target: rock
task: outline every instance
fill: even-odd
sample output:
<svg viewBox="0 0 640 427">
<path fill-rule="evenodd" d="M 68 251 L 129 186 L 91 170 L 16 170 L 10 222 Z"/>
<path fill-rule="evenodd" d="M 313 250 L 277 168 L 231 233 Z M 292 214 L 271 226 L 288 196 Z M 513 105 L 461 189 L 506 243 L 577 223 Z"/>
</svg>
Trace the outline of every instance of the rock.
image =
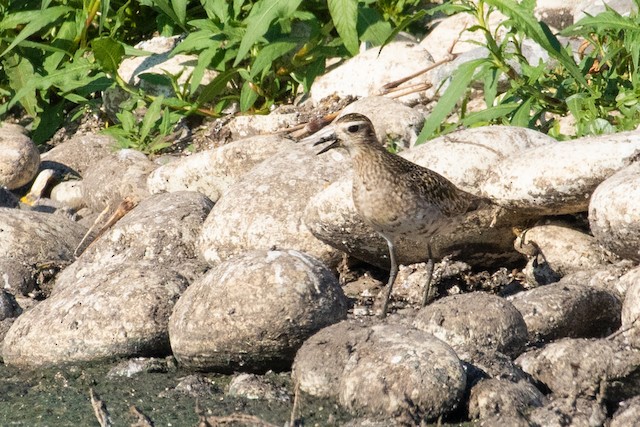
<svg viewBox="0 0 640 427">
<path fill-rule="evenodd" d="M 538 131 L 512 126 L 500 126 L 496 125 L 465 129 L 456 131 L 433 139 L 400 154 L 413 162 L 437 172 L 446 177 L 463 190 L 475 193 L 494 172 L 492 168 L 495 164 L 518 155 L 522 151 L 531 148 L 557 144 L 556 140 Z"/>
<path fill-rule="evenodd" d="M 551 427 L 563 427 L 569 425 L 573 427 L 585 427 L 602 426 L 606 420 L 606 407 L 600 402 L 594 399 L 578 398 L 553 398 L 543 406 L 532 410 L 529 415 L 529 425 Z"/>
<path fill-rule="evenodd" d="M 278 386 L 267 380 L 264 376 L 260 376 L 253 374 L 241 373 L 234 376 L 229 384 L 227 391 L 227 395 L 237 397 L 242 397 L 251 400 L 279 401 L 288 402 L 291 400 L 287 390 L 285 387 Z"/>
<path fill-rule="evenodd" d="M 107 374 L 108 378 L 126 377 L 129 378 L 142 373 L 165 373 L 169 371 L 169 365 L 166 359 L 154 358 L 148 358 L 138 357 L 124 360 L 109 370 Z"/>
<path fill-rule="evenodd" d="M 146 186 L 147 175 L 157 167 L 143 153 L 125 148 L 112 155 L 102 158 L 85 173 L 83 183 L 83 196 L 88 206 L 95 212 L 100 212 L 106 207 L 116 205 L 125 198 L 130 198 L 137 202 L 148 198 L 150 194 Z"/>
<path fill-rule="evenodd" d="M 367 326 L 349 321 L 345 321 L 324 329 L 306 341 L 297 354 L 292 373 L 293 381 L 299 385 L 301 390 L 316 396 L 338 398 L 341 405 L 358 414 L 369 414 L 377 418 L 396 418 L 395 425 L 402 420 L 413 425 L 419 425 L 421 420 L 434 419 L 452 411 L 459 404 L 465 385 L 465 375 L 460 362 L 452 349 L 440 340 L 426 333 L 406 326 L 382 324 Z"/>
<path fill-rule="evenodd" d="M 579 271 L 563 276 L 563 283 L 582 285 L 606 290 L 615 295 L 620 301 L 624 300 L 624 296 L 629 285 L 635 281 L 633 270 L 634 266 L 632 262 L 627 260 L 622 260 L 614 264 L 606 265 L 595 270 L 590 269 Z"/>
<path fill-rule="evenodd" d="M 421 420 L 433 420 L 452 411 L 460 402 L 465 386 L 465 375 L 459 360 L 453 350 L 446 344 L 427 333 L 399 325 L 376 325 L 371 328 L 367 340 L 358 344 L 347 361 L 339 387 L 339 402 L 351 411 L 368 413 L 376 416 L 389 417 L 419 424 Z"/>
<path fill-rule="evenodd" d="M 369 96 L 360 99 L 350 104 L 344 108 L 338 116 L 340 117 L 350 113 L 359 113 L 368 117 L 374 125 L 377 137 L 379 141 L 392 147 L 401 149 L 408 148 L 413 146 L 421 129 L 425 119 L 424 115 L 417 111 L 399 102 L 389 98 L 380 96 Z"/>
<path fill-rule="evenodd" d="M 188 375 L 181 379 L 180 381 L 173 390 L 167 390 L 160 393 L 160 397 L 166 397 L 170 398 L 176 395 L 186 395 L 195 398 L 201 399 L 210 397 L 215 393 L 219 391 L 219 389 L 214 380 L 199 374 L 195 374 L 191 375 Z"/>
<path fill-rule="evenodd" d="M 10 190 L 15 190 L 27 184 L 36 176 L 40 162 L 40 154 L 35 144 L 29 137 L 25 135 L 20 127 L 4 125 L 0 127 L 0 187 L 5 187 Z"/>
<path fill-rule="evenodd" d="M 518 236 L 514 243 L 514 248 L 521 253 L 526 254 L 530 260 L 524 271 L 529 283 L 535 286 L 547 284 L 559 280 L 562 276 L 580 271 L 601 269 L 607 265 L 607 257 L 598 244 L 595 238 L 583 232 L 563 226 L 551 224 L 536 226 L 527 229 Z M 545 273 L 543 269 L 549 269 L 551 273 Z"/>
<path fill-rule="evenodd" d="M 535 17 L 556 30 L 562 30 L 574 23 L 574 13 L 576 6 L 583 0 L 571 0 L 567 1 L 549 0 L 540 0 L 536 2 L 536 6 L 534 12 Z"/>
<path fill-rule="evenodd" d="M 473 419 L 486 419 L 490 417 L 498 415 L 507 416 L 516 416 L 527 411 L 532 407 L 537 407 L 542 406 L 544 399 L 544 395 L 534 386 L 526 381 L 514 382 L 496 379 L 490 379 L 481 381 L 472 388 L 469 399 L 469 416 Z"/>
<path fill-rule="evenodd" d="M 640 204 L 637 200 L 640 196 L 640 163 L 636 162 L 614 174 L 599 185 L 593 193 L 589 207 L 589 221 L 592 232 L 598 243 L 623 258 L 640 261 Z"/>
<path fill-rule="evenodd" d="M 610 423 L 607 427 L 624 427 L 633 426 L 640 418 L 640 396 L 637 396 L 619 403 L 619 407 L 612 416 Z"/>
<path fill-rule="evenodd" d="M 122 60 L 118 68 L 118 75 L 131 86 L 141 88 L 146 93 L 154 96 L 175 97 L 176 95 L 172 84 L 167 80 L 166 85 L 158 82 L 163 77 L 168 78 L 167 74 L 177 77 L 176 83 L 178 88 L 194 95 L 217 76 L 217 72 L 209 69 L 205 69 L 198 86 L 194 88 L 191 87 L 194 70 L 198 63 L 198 56 L 172 52 L 181 40 L 180 36 L 167 37 L 158 36 L 137 44 L 133 47 L 153 53 L 147 56 L 130 56 Z M 104 107 L 109 115 L 113 116 L 120 111 L 120 103 L 129 98 L 128 94 L 119 88 L 111 88 L 103 94 Z M 156 79 L 148 77 L 152 74 Z"/>
<path fill-rule="evenodd" d="M 83 195 L 83 181 L 81 180 L 62 181 L 51 189 L 51 199 L 56 202 L 76 211 L 84 207 L 85 207 L 85 201 Z"/>
<path fill-rule="evenodd" d="M 622 320 L 621 330 L 625 331 L 625 335 L 628 341 L 637 348 L 640 348 L 640 322 L 637 321 L 640 317 L 640 281 L 637 281 L 630 285 L 628 289 L 622 305 L 621 321 Z M 636 273 L 633 277 L 637 277 Z"/>
<path fill-rule="evenodd" d="M 38 276 L 42 269 L 59 269 L 71 262 L 74 258 L 74 250 L 80 242 L 86 230 L 84 227 L 62 216 L 37 212 L 0 208 L 0 245 L 3 249 L 3 253 L 0 257 L 0 275 L 2 279 L 2 288 L 13 294 L 27 294 L 33 290 Z"/>
<path fill-rule="evenodd" d="M 319 148 L 299 144 L 287 151 L 279 153 L 261 163 L 232 185 L 221 199 L 215 205 L 204 225 L 199 247 L 207 261 L 216 264 L 233 256 L 250 250 L 293 249 L 302 251 L 318 258 L 330 266 L 336 265 L 340 256 L 336 249 L 320 241 L 312 235 L 302 220 L 303 211 L 311 196 L 336 178 L 344 170 L 346 158 L 338 159 L 327 156 L 315 156 Z"/>
<path fill-rule="evenodd" d="M 535 379 L 543 383 L 558 397 L 583 397 L 593 399 L 597 397 L 605 402 L 616 402 L 640 394 L 640 351 L 615 340 L 601 339 L 594 340 L 566 338 L 549 344 L 542 348 L 524 353 L 516 361 L 523 369 Z"/>
<path fill-rule="evenodd" d="M 140 261 L 145 261 L 178 271 L 190 281 L 203 273 L 206 268 L 204 261 L 199 258 L 199 253 L 196 249 L 196 242 L 205 219 L 213 205 L 209 199 L 199 193 L 187 191 L 155 195 L 143 201 L 89 246 L 72 265 L 68 266 L 58 277 L 53 292 L 58 292 L 69 287 L 77 287 L 77 280 L 87 280 L 109 266 Z"/>
<path fill-rule="evenodd" d="M 614 294 L 604 289 L 599 289 L 585 285 L 571 284 L 561 280 L 560 282 L 540 287 L 517 294 L 509 299 L 521 313 L 526 323 L 531 343 L 552 341 L 564 337 L 579 338 L 602 337 L 608 335 L 617 329 L 620 323 L 621 302 Z"/>
<path fill-rule="evenodd" d="M 112 154 L 116 145 L 115 139 L 109 136 L 98 134 L 77 134 L 68 140 L 54 147 L 42 155 L 42 168 L 53 169 L 57 171 L 61 176 L 68 175 L 81 177 L 101 159 Z"/>
<path fill-rule="evenodd" d="M 463 363 L 467 374 L 467 388 L 469 389 L 478 382 L 485 379 L 497 379 L 515 382 L 529 379 L 529 376 L 523 372 L 521 368 L 514 364 L 510 357 L 502 353 L 497 351 L 474 346 L 468 346 L 457 351 L 458 356 Z"/>
<path fill-rule="evenodd" d="M 509 301 L 497 296 L 481 292 L 449 296 L 436 301 L 420 310 L 413 321 L 413 325 L 419 329 L 432 334 L 446 342 L 455 349 L 463 349 L 470 346 L 485 348 L 498 351 L 513 356 L 519 355 L 527 341 L 527 328 L 521 314 Z"/>
<path fill-rule="evenodd" d="M 322 99 L 335 94 L 340 97 L 352 96 L 357 97 L 375 96 L 379 94 L 385 84 L 408 76 L 423 69 L 433 62 L 431 56 L 424 48 L 413 43 L 397 41 L 388 44 L 381 49 L 377 47 L 369 49 L 346 61 L 334 69 L 315 79 L 311 89 L 311 95 L 314 105 L 318 104 Z M 407 104 L 414 103 L 420 100 L 421 95 L 415 93 L 398 98 L 400 101 Z M 427 78 L 423 75 L 412 80 L 412 84 L 425 83 Z M 360 76 L 355 80 L 353 76 Z"/>
<path fill-rule="evenodd" d="M 449 50 L 453 47 L 452 54 L 459 55 L 477 48 L 479 43 L 485 43 L 486 39 L 484 35 L 481 31 L 470 31 L 468 29 L 478 24 L 476 19 L 472 14 L 464 13 L 459 13 L 447 17 L 438 22 L 435 26 L 421 42 L 420 45 L 428 51 L 436 62 L 445 59 L 449 53 Z M 493 28 L 498 28 L 499 24 L 507 18 L 497 11 L 490 14 L 488 25 Z M 502 40 L 506 32 L 506 28 L 500 28 L 497 34 L 498 40 Z"/>
<path fill-rule="evenodd" d="M 0 208 L 15 208 L 19 206 L 19 199 L 10 191 L 3 187 L 0 187 Z"/>
<path fill-rule="evenodd" d="M 121 357 L 168 355 L 170 351 L 168 331 L 168 319 L 175 302 L 188 286 L 187 280 L 172 270 L 166 269 L 155 263 L 135 263 L 113 265 L 79 281 L 76 285 L 62 290 L 21 315 L 13 324 L 5 337 L 2 352 L 5 364 L 25 368 L 32 368 L 71 363 L 108 360 Z"/>
<path fill-rule="evenodd" d="M 573 13 L 575 23 L 587 16 L 595 16 L 603 12 L 608 8 L 611 8 L 620 14 L 626 16 L 638 10 L 637 6 L 633 1 L 625 0 L 583 0 L 576 4 Z"/>
<path fill-rule="evenodd" d="M 237 181 L 252 168 L 267 158 L 277 153 L 293 147 L 292 142 L 282 137 L 270 135 L 264 135 L 235 141 L 218 148 L 199 152 L 171 163 L 161 166 L 150 174 L 147 181 L 150 193 L 169 192 L 184 190 L 198 191 L 208 197 L 215 202 Z"/>
<path fill-rule="evenodd" d="M 609 135 L 586 137 L 560 143 L 531 148 L 521 151 L 517 157 L 505 158 L 494 166 L 495 174 L 482 185 L 483 194 L 505 208 L 544 215 L 555 215 L 582 212 L 588 209 L 590 196 L 601 182 L 628 164 L 640 147 L 640 141 L 635 130 Z"/>
<path fill-rule="evenodd" d="M 171 345 L 175 356 L 182 366 L 203 370 L 227 371 L 231 370 L 260 371 L 289 367 L 296 351 L 308 337 L 323 327 L 343 319 L 346 315 L 346 300 L 335 278 L 321 262 L 305 254 L 292 251 L 256 251 L 237 256 L 219 265 L 193 284 L 175 307 L 170 324 Z"/>
<path fill-rule="evenodd" d="M 16 301 L 14 296 L 10 293 L 4 290 L 0 290 L 0 321 L 7 319 L 16 317 L 20 314 L 21 310 Z"/>
<path fill-rule="evenodd" d="M 345 368 L 354 351 L 358 349 L 361 344 L 366 342 L 371 333 L 371 329 L 362 323 L 351 321 L 342 321 L 319 331 L 305 342 L 297 352 L 292 369 L 292 381 L 299 386 L 301 391 L 317 397 L 337 400 L 340 393 L 339 387 Z"/>
<path fill-rule="evenodd" d="M 225 126 L 225 130 L 231 133 L 229 136 L 232 140 L 238 140 L 262 135 L 266 138 L 278 139 L 277 135 L 266 135 L 276 133 L 299 124 L 299 115 L 297 112 L 291 113 L 282 113 L 272 112 L 271 114 L 265 115 L 256 114 L 240 115 L 233 116 Z"/>
</svg>

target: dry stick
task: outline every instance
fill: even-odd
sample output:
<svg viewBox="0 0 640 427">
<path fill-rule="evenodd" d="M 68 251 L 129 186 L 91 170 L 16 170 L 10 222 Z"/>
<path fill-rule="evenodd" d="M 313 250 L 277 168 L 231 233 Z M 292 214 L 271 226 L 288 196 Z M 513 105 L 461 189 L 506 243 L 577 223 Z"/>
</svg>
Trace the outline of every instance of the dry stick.
<svg viewBox="0 0 640 427">
<path fill-rule="evenodd" d="M 297 380 L 296 382 L 294 392 L 294 398 L 293 405 L 290 418 L 290 422 L 289 426 L 291 427 L 295 427 L 296 426 L 295 422 L 297 418 L 296 413 L 297 415 L 299 400 L 300 384 Z"/>
<path fill-rule="evenodd" d="M 110 427 L 112 426 L 110 417 L 106 407 L 106 405 L 94 391 L 93 388 L 90 388 L 90 393 L 91 403 L 96 417 L 101 427 Z"/>
<path fill-rule="evenodd" d="M 138 203 L 131 198 L 126 196 L 118 206 L 115 211 L 107 220 L 105 224 L 101 227 L 99 231 L 92 239 L 91 243 L 84 248 L 83 246 L 97 225 L 102 221 L 104 217 L 110 210 L 110 204 L 102 211 L 91 227 L 84 236 L 74 251 L 74 256 L 78 257 L 83 252 L 111 227 L 127 213 L 133 209 Z"/>
<path fill-rule="evenodd" d="M 388 83 L 382 86 L 381 95 L 389 93 L 400 85 L 408 81 L 444 64 L 452 61 L 459 55 L 451 53 L 451 51 L 455 45 L 455 41 L 450 49 L 449 53 L 445 57 L 440 60 L 433 63 L 423 69 L 416 72 L 412 74 L 392 82 Z"/>
<path fill-rule="evenodd" d="M 338 115 L 342 110 L 325 115 L 317 119 L 315 119 L 303 124 L 297 125 L 291 128 L 286 129 L 285 132 L 289 132 L 290 136 L 295 138 L 299 138 L 303 136 L 312 134 L 323 128 L 333 121 Z"/>
<path fill-rule="evenodd" d="M 389 98 L 396 99 L 394 98 L 399 98 L 403 96 L 408 95 L 413 93 L 422 92 L 428 89 L 433 86 L 431 83 L 425 83 L 420 83 L 405 87 L 395 88 L 389 91 L 385 92 Z"/>
<path fill-rule="evenodd" d="M 129 409 L 130 413 L 131 413 L 138 418 L 135 424 L 132 424 L 131 427 L 154 427 L 152 420 L 147 416 L 138 408 L 133 404 Z"/>
</svg>

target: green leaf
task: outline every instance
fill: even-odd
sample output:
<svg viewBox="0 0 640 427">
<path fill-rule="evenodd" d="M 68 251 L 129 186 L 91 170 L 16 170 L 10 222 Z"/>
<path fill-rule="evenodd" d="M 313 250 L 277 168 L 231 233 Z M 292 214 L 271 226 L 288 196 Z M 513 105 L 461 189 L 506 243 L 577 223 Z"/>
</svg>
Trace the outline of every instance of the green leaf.
<svg viewBox="0 0 640 427">
<path fill-rule="evenodd" d="M 17 55 L 13 55 L 4 62 L 5 72 L 9 80 L 9 85 L 16 93 L 13 97 L 10 102 L 6 104 L 6 110 L 0 109 L 0 113 L 4 113 L 19 101 L 29 116 L 35 117 L 39 111 L 36 93 L 36 87 L 33 83 L 37 81 L 39 77 L 34 74 L 34 70 L 32 64 L 25 58 Z"/>
<path fill-rule="evenodd" d="M 422 144 L 433 135 L 453 109 L 462 96 L 468 88 L 478 67 L 485 63 L 486 59 L 477 59 L 460 65 L 453 74 L 449 85 L 425 122 L 422 130 L 416 142 L 416 145 Z"/>
<path fill-rule="evenodd" d="M 487 108 L 487 109 L 469 114 L 461 120 L 461 125 L 469 127 L 478 124 L 487 124 L 496 119 L 504 117 L 516 110 L 521 105 L 518 103 L 507 103 Z"/>
<path fill-rule="evenodd" d="M 141 142 L 146 140 L 151 130 L 155 124 L 161 117 L 161 112 L 163 99 L 163 96 L 157 96 L 153 101 L 148 107 L 141 124 L 140 128 L 139 139 Z"/>
<path fill-rule="evenodd" d="M 125 50 L 122 44 L 115 40 L 109 37 L 107 37 L 94 39 L 91 44 L 96 59 L 103 69 L 105 71 L 115 76 L 119 66 L 125 53 Z"/>
<path fill-rule="evenodd" d="M 529 9 L 512 0 L 483 0 L 488 4 L 494 7 L 514 21 L 522 32 L 537 43 L 553 57 L 560 62 L 575 79 L 588 90 L 591 90 L 585 78 L 573 59 L 561 45 L 558 39 L 551 32 L 549 28 L 545 23 L 537 21 Z"/>
<path fill-rule="evenodd" d="M 0 54 L 0 58 L 4 56 L 23 41 L 32 35 L 54 23 L 61 17 L 66 14 L 73 11 L 73 9 L 65 6 L 55 6 L 44 11 L 40 11 L 33 13 L 17 13 L 12 17 L 4 18 L 0 24 L 0 29 L 9 29 L 22 24 L 27 23 L 24 27 L 4 51 Z M 25 22 L 21 22 L 24 18 Z"/>
<path fill-rule="evenodd" d="M 344 45 L 353 57 L 359 52 L 359 46 L 357 30 L 358 10 L 357 0 L 327 0 L 329 11 L 336 29 Z"/>
<path fill-rule="evenodd" d="M 227 85 L 230 80 L 238 73 L 237 69 L 231 69 L 221 73 L 217 76 L 207 85 L 203 89 L 199 96 L 198 95 L 197 103 L 201 105 L 212 100 L 216 97 L 220 95 L 227 89 Z"/>
<path fill-rule="evenodd" d="M 282 18 L 290 16 L 297 8 L 302 0 L 260 0 L 254 4 L 249 15 L 246 20 L 247 24 L 247 29 L 245 34 L 241 41 L 233 67 L 236 67 L 245 57 L 253 45 L 264 36 L 269 29 L 271 23 L 277 18 Z"/>
<path fill-rule="evenodd" d="M 527 127 L 529 126 L 531 119 L 531 110 L 534 99 L 533 97 L 529 97 L 525 102 L 520 105 L 512 116 L 510 124 L 514 126 Z"/>
<path fill-rule="evenodd" d="M 296 48 L 299 42 L 296 40 L 282 40 L 280 41 L 273 42 L 262 48 L 258 54 L 251 68 L 250 76 L 252 78 L 256 76 L 265 69 L 271 66 L 274 60 L 286 54 Z"/>
<path fill-rule="evenodd" d="M 240 97 L 240 111 L 244 112 L 250 109 L 258 98 L 257 92 L 252 88 L 252 84 L 246 80 L 242 87 Z"/>
<path fill-rule="evenodd" d="M 374 45 L 378 46 L 383 45 L 392 32 L 391 24 L 383 19 L 379 12 L 374 9 L 368 8 L 359 8 L 358 11 L 357 30 L 360 35 L 360 40 L 370 42 Z"/>
</svg>

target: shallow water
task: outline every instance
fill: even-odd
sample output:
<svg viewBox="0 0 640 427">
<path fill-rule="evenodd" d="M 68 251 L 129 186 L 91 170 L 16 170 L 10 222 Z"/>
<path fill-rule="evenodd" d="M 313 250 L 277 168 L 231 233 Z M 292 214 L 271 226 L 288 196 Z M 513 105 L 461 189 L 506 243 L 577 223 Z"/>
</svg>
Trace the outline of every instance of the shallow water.
<svg viewBox="0 0 640 427">
<path fill-rule="evenodd" d="M 196 426 L 199 418 L 195 411 L 196 400 L 206 415 L 228 416 L 234 413 L 251 414 L 276 425 L 283 426 L 291 418 L 292 402 L 253 400 L 228 396 L 224 390 L 232 377 L 215 374 L 199 374 L 214 385 L 209 393 L 205 393 L 196 398 L 173 389 L 183 378 L 194 373 L 177 370 L 161 373 L 140 373 L 130 377 L 108 377 L 107 373 L 115 364 L 60 367 L 34 371 L 26 371 L 0 364 L 0 426 L 99 426 L 93 411 L 90 398 L 90 389 L 94 390 L 105 403 L 114 426 L 129 426 L 137 421 L 137 417 L 128 411 L 133 404 L 154 422 L 154 426 Z M 299 399 L 298 416 L 306 426 L 321 426 L 340 425 L 352 417 L 334 403 L 302 395 Z M 285 387 L 293 395 L 289 375 L 266 374 L 269 380 Z"/>
</svg>

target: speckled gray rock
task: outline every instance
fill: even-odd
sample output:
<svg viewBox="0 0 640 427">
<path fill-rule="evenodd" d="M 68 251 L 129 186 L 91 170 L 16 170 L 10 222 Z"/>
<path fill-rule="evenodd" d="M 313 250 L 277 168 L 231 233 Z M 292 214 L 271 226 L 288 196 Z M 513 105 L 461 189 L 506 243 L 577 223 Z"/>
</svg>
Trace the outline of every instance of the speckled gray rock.
<svg viewBox="0 0 640 427">
<path fill-rule="evenodd" d="M 465 366 L 467 373 L 467 386 L 470 388 L 479 381 L 486 379 L 497 379 L 515 382 L 529 379 L 529 377 L 520 367 L 516 365 L 509 356 L 497 351 L 480 347 L 472 346 L 466 346 L 466 348 L 458 349 L 456 353 Z"/>
<path fill-rule="evenodd" d="M 640 134 L 635 131 L 607 135 L 587 137 L 523 150 L 518 156 L 507 158 L 494 165 L 495 173 L 482 187 L 483 194 L 504 207 L 546 215 L 582 212 L 587 210 L 590 196 L 600 183 L 628 164 L 640 148 Z"/>
<path fill-rule="evenodd" d="M 67 267 L 58 277 L 53 292 L 55 293 L 69 287 L 76 287 L 78 280 L 91 277 L 111 265 L 141 261 L 154 262 L 161 266 L 174 269 L 190 280 L 202 274 L 206 267 L 196 248 L 196 242 L 205 219 L 213 205 L 211 201 L 200 193 L 183 191 L 156 195 L 143 201 L 88 247 L 73 264 Z"/>
<path fill-rule="evenodd" d="M 299 124 L 299 112 L 289 113 L 279 113 L 277 110 L 267 115 L 256 114 L 238 115 L 233 116 L 224 126 L 225 132 L 229 132 L 229 139 L 236 140 L 262 135 L 273 134 Z M 276 135 L 271 138 L 278 138 Z"/>
<path fill-rule="evenodd" d="M 341 161 L 325 156 L 316 156 L 318 148 L 309 145 L 297 144 L 293 149 L 275 155 L 266 160 L 244 175 L 240 180 L 230 187 L 223 197 L 216 203 L 204 225 L 199 245 L 205 259 L 215 264 L 235 255 L 251 250 L 286 249 L 293 249 L 302 251 L 320 259 L 330 266 L 336 265 L 340 256 L 337 250 L 314 237 L 302 220 L 303 211 L 310 197 L 336 178 L 345 167 L 345 158 Z"/>
<path fill-rule="evenodd" d="M 225 370 L 264 371 L 272 369 L 289 367 L 297 350 L 307 338 L 321 328 L 346 318 L 347 305 L 345 297 L 334 276 L 321 262 L 305 254 L 295 251 L 253 251 L 234 257 L 219 265 L 194 283 L 176 305 L 170 321 L 171 345 L 175 356 L 183 366 L 204 370 Z"/>
<path fill-rule="evenodd" d="M 81 134 L 75 136 L 56 146 L 42 155 L 42 167 L 56 170 L 62 175 L 69 174 L 73 176 L 83 176 L 87 170 L 95 165 L 102 158 L 113 154 L 117 142 L 112 137 L 100 134 Z"/>
<path fill-rule="evenodd" d="M 0 277 L 2 277 L 2 288 L 14 294 L 26 294 L 33 289 L 41 265 L 60 268 L 71 262 L 74 258 L 73 253 L 86 231 L 84 227 L 63 216 L 37 212 L 0 208 L 0 247 L 4 248 L 0 259 Z"/>
<path fill-rule="evenodd" d="M 233 377 L 227 388 L 227 395 L 237 397 L 242 397 L 251 400 L 280 401 L 289 402 L 291 399 L 286 388 L 279 386 L 268 380 L 266 376 L 261 376 L 253 374 L 241 373 Z"/>
<path fill-rule="evenodd" d="M 496 350 L 511 356 L 519 355 L 528 339 L 526 325 L 519 311 L 507 300 L 498 296 L 481 292 L 449 296 L 436 301 L 420 310 L 414 320 L 413 325 L 417 328 L 432 334 L 446 342 L 455 349 L 469 347 L 478 347 Z"/>
<path fill-rule="evenodd" d="M 318 104 L 322 99 L 335 94 L 341 97 L 351 96 L 362 97 L 379 95 L 383 85 L 407 76 L 424 68 L 432 62 L 431 55 L 422 47 L 413 43 L 397 41 L 388 44 L 382 48 L 374 47 L 362 52 L 334 69 L 315 79 L 311 89 L 311 96 L 314 104 Z M 422 98 L 420 94 L 415 93 L 399 98 L 402 103 L 414 103 Z M 424 75 L 412 80 L 413 84 L 427 81 Z M 359 76 L 355 80 L 353 76 Z"/>
<path fill-rule="evenodd" d="M 402 421 L 413 424 L 419 424 L 420 420 L 436 418 L 451 411 L 459 404 L 465 385 L 466 377 L 460 361 L 450 347 L 431 335 L 406 326 L 381 324 L 369 326 L 351 321 L 344 321 L 324 329 L 306 341 L 297 353 L 292 372 L 293 381 L 305 392 L 318 397 L 338 398 L 342 405 L 359 414 L 369 414 L 378 419 L 387 419 L 387 425 L 394 425 Z"/>
<path fill-rule="evenodd" d="M 589 205 L 589 221 L 592 232 L 598 242 L 622 258 L 626 258 L 636 261 L 640 261 L 640 162 L 636 162 L 621 170 L 601 183 L 594 192 Z"/>
<path fill-rule="evenodd" d="M 609 427 L 627 427 L 632 426 L 640 420 L 640 396 L 637 396 L 619 403 L 618 408 L 613 415 L 610 422 Z"/>
<path fill-rule="evenodd" d="M 337 386 L 340 382 L 346 365 L 354 350 L 362 343 L 366 341 L 371 332 L 368 326 L 358 322 L 347 320 L 330 326 L 321 330 L 304 342 L 296 354 L 292 370 L 292 379 L 300 388 L 300 390 L 317 397 L 338 399 L 340 390 Z"/>
<path fill-rule="evenodd" d="M 529 258 L 529 263 L 524 270 L 528 281 L 535 286 L 550 283 L 544 279 L 550 274 L 539 271 L 544 268 L 549 269 L 558 279 L 565 275 L 580 271 L 604 268 L 608 263 L 608 258 L 594 237 L 586 233 L 563 226 L 550 224 L 537 226 L 528 229 L 517 238 L 514 243 L 514 248 L 521 253 L 526 254 Z"/>
<path fill-rule="evenodd" d="M 67 288 L 45 300 L 20 316 L 12 325 L 5 338 L 2 350 L 4 362 L 9 365 L 23 367 L 39 367 L 73 362 L 106 360 L 121 357 L 163 355 L 169 354 L 168 319 L 175 302 L 188 285 L 187 280 L 175 272 L 161 267 L 155 263 L 138 263 L 114 265 L 78 282 L 76 286 Z"/>
<path fill-rule="evenodd" d="M 640 322 L 637 320 L 640 319 L 640 281 L 636 281 L 630 285 L 625 296 L 622 308 L 622 325 L 621 329 L 625 331 L 624 335 L 629 342 L 636 347 L 640 349 Z M 639 275 L 634 274 L 634 278 Z"/>
<path fill-rule="evenodd" d="M 461 364 L 454 351 L 445 343 L 425 332 L 399 325 L 376 325 L 371 327 L 366 341 L 358 343 L 347 361 L 339 387 L 339 401 L 346 408 L 355 412 L 363 412 L 382 417 L 391 417 L 401 421 L 419 423 L 422 419 L 433 420 L 454 410 L 461 401 L 466 381 L 466 376 Z"/>
<path fill-rule="evenodd" d="M 21 132 L 22 128 L 16 126 L 6 125 L 0 127 L 0 187 L 5 187 L 11 190 L 19 188 L 30 182 L 36 175 L 40 162 L 40 154 L 34 142 L 27 136 Z"/>
<path fill-rule="evenodd" d="M 564 427 L 568 425 L 572 427 L 588 427 L 601 426 L 605 423 L 607 416 L 607 409 L 603 403 L 597 399 L 577 397 L 559 398 L 552 395 L 543 406 L 531 410 L 528 416 L 529 421 L 529 425 L 549 427 Z"/>
<path fill-rule="evenodd" d="M 611 292 L 585 285 L 571 284 L 561 280 L 560 282 L 544 286 L 517 294 L 510 300 L 521 313 L 526 323 L 529 334 L 529 341 L 533 343 L 549 341 L 565 337 L 580 338 L 599 337 L 608 335 L 616 330 L 620 324 L 621 301 Z"/>
<path fill-rule="evenodd" d="M 350 113 L 359 113 L 365 115 L 371 120 L 375 127 L 376 134 L 380 142 L 393 144 L 401 148 L 408 148 L 413 146 L 421 129 L 425 119 L 424 115 L 416 110 L 390 98 L 379 96 L 368 96 L 360 99 L 350 104 L 343 109 L 337 117 L 340 117 Z"/>
<path fill-rule="evenodd" d="M 529 408 L 542 406 L 544 399 L 544 395 L 534 386 L 526 381 L 514 382 L 496 379 L 488 379 L 480 382 L 471 389 L 469 400 L 469 416 L 473 419 L 486 419 L 492 416 L 499 415 L 517 416 L 519 414 L 526 412 Z"/>
<path fill-rule="evenodd" d="M 574 5 L 574 23 L 587 16 L 588 15 L 595 16 L 605 11 L 608 6 L 624 16 L 628 15 L 632 12 L 637 11 L 637 5 L 631 0 L 583 0 Z"/>
<path fill-rule="evenodd" d="M 183 190 L 198 191 L 210 198 L 214 202 L 218 200 L 223 193 L 245 173 L 262 161 L 280 151 L 292 148 L 293 142 L 280 136 L 266 135 L 235 141 L 217 148 L 196 153 L 159 167 L 150 174 L 147 181 L 150 192 L 153 193 L 178 191 Z"/>
<path fill-rule="evenodd" d="M 524 370 L 537 380 L 545 384 L 556 396 L 574 398 L 578 396 L 593 399 L 597 398 L 612 402 L 616 402 L 640 394 L 640 350 L 632 348 L 618 340 L 600 339 L 595 340 L 566 338 L 549 344 L 542 348 L 524 353 L 516 361 Z"/>
<path fill-rule="evenodd" d="M 19 206 L 19 199 L 12 192 L 5 188 L 0 187 L 0 207 L 5 208 L 15 208 Z"/>
<path fill-rule="evenodd" d="M 51 190 L 51 200 L 69 208 L 77 211 L 85 206 L 85 202 L 83 194 L 83 180 L 70 180 L 61 182 L 53 187 Z"/>
<path fill-rule="evenodd" d="M 134 150 L 124 149 L 113 154 L 102 158 L 85 173 L 83 183 L 83 195 L 88 207 L 97 212 L 101 212 L 105 207 L 117 205 L 123 199 L 128 197 L 137 202 L 141 201 L 150 196 L 146 182 L 148 176 L 157 166 L 142 153 Z"/>
</svg>

